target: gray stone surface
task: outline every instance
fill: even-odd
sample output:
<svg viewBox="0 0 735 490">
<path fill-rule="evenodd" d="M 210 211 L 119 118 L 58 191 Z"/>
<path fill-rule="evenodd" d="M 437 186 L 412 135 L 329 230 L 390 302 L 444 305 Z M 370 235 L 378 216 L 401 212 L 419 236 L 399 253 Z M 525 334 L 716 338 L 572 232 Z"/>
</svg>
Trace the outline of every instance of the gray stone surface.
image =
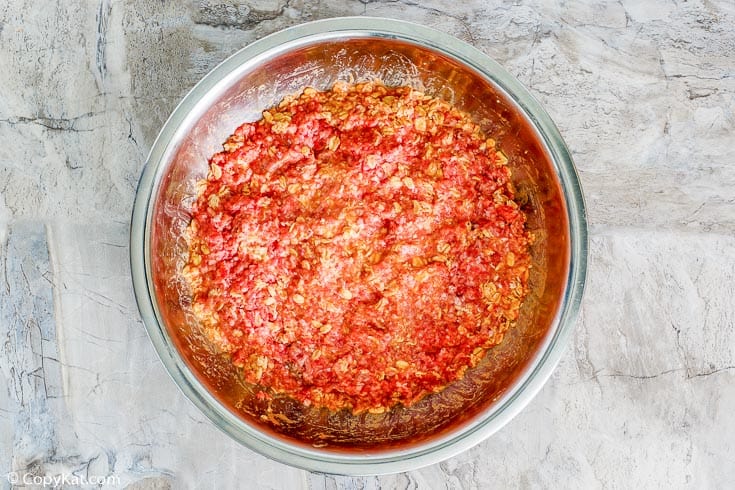
<svg viewBox="0 0 735 490">
<path fill-rule="evenodd" d="M 735 6 L 732 1 L 575 1 L 555 2 L 270 0 L 155 1 L 151 0 L 11 0 L 0 6 L 0 341 L 0 476 L 0 488 L 10 488 L 13 477 L 69 474 L 107 477 L 110 488 L 309 488 L 313 489 L 442 488 L 729 488 L 735 480 L 735 159 Z M 549 383 L 520 415 L 486 442 L 448 461 L 409 473 L 378 477 L 350 478 L 306 473 L 268 460 L 236 444 L 209 423 L 174 387 L 148 341 L 131 292 L 128 258 L 128 227 L 136 185 L 148 149 L 173 106 L 208 70 L 245 44 L 289 25 L 340 15 L 373 15 L 411 20 L 449 33 L 471 43 L 501 63 L 535 94 L 554 118 L 575 157 L 587 199 L 591 229 L 589 283 L 573 341 Z"/>
</svg>

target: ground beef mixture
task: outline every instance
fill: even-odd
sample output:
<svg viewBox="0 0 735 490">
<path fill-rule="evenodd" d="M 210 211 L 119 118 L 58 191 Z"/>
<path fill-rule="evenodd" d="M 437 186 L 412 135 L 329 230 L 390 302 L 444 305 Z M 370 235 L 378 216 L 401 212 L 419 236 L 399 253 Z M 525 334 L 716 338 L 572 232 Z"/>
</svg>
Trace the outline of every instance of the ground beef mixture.
<svg viewBox="0 0 735 490">
<path fill-rule="evenodd" d="M 310 88 L 264 112 L 261 121 L 242 124 L 211 159 L 208 177 L 200 183 L 189 229 L 189 259 L 184 271 L 191 285 L 193 310 L 210 337 L 242 367 L 244 378 L 271 393 L 285 393 L 307 405 L 379 413 L 400 403 L 407 406 L 459 378 L 499 341 L 517 316 L 527 289 L 530 235 L 524 230 L 525 216 L 514 201 L 507 159 L 468 116 L 443 101 L 407 87 L 390 88 L 378 83 L 340 84 L 323 93 Z"/>
</svg>

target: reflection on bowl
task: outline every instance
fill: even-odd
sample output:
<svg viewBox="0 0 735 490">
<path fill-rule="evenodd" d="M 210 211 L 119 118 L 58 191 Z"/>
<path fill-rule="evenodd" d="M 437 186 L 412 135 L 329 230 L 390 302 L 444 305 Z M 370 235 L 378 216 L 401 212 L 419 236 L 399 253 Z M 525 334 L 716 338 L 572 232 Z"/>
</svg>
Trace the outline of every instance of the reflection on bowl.
<svg viewBox="0 0 735 490">
<path fill-rule="evenodd" d="M 312 470 L 350 474 L 381 473 L 406 470 L 445 459 L 485 439 L 518 412 L 542 386 L 557 363 L 578 311 L 585 277 L 587 245 L 584 206 L 578 180 L 567 149 L 548 115 L 518 82 L 479 51 L 451 37 L 420 26 L 386 19 L 344 18 L 304 24 L 267 37 L 243 49 L 214 69 L 185 97 L 165 125 L 154 144 L 139 185 L 131 229 L 131 261 L 136 298 L 149 335 L 166 368 L 184 393 L 219 427 L 246 446 L 277 460 Z M 399 407 L 383 414 L 337 412 L 305 407 L 286 396 L 263 402 L 254 395 L 258 390 L 244 382 L 227 358 L 208 348 L 187 309 L 189 299 L 180 272 L 188 250 L 182 231 L 188 225 L 196 181 L 206 176 L 208 157 L 221 149 L 221 144 L 242 121 L 258 119 L 262 110 L 307 86 L 327 90 L 337 81 L 376 80 L 392 85 L 409 85 L 441 98 L 470 113 L 509 158 L 516 190 L 528 218 L 527 226 L 537 237 L 532 248 L 531 292 L 523 305 L 518 322 L 480 364 L 459 381 L 409 407 Z"/>
</svg>

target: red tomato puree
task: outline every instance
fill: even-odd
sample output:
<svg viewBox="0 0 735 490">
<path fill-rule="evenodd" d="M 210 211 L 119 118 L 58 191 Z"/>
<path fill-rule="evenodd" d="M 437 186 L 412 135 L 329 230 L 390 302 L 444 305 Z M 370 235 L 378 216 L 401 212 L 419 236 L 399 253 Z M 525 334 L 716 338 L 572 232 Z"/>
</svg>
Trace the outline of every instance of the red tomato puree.
<svg viewBox="0 0 735 490">
<path fill-rule="evenodd" d="M 379 413 L 398 404 L 410 405 L 431 392 L 438 392 L 478 362 L 489 348 L 499 343 L 517 315 L 527 290 L 530 234 L 524 229 L 525 217 L 514 200 L 507 159 L 468 116 L 443 101 L 407 87 L 390 88 L 378 83 L 338 84 L 324 93 L 310 88 L 264 112 L 261 121 L 242 124 L 211 159 L 207 179 L 200 182 L 189 229 L 189 259 L 184 271 L 191 285 L 193 310 L 211 339 L 241 367 L 245 379 L 269 393 L 287 394 L 307 405 Z"/>
</svg>

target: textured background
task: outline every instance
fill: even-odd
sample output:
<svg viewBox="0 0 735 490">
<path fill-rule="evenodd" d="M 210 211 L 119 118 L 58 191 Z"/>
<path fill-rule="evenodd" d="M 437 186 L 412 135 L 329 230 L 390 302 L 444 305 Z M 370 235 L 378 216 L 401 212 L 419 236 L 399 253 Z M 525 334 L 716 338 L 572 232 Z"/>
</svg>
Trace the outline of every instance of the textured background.
<svg viewBox="0 0 735 490">
<path fill-rule="evenodd" d="M 727 488 L 735 479 L 735 63 L 735 4 L 731 1 L 456 1 L 149 0 L 11 0 L 0 5 L 0 469 L 0 474 L 115 476 L 121 488 L 195 488 L 476 488 L 509 487 L 626 488 L 630 487 Z M 267 34 L 304 21 L 343 15 L 374 15 L 411 20 L 456 35 L 499 61 L 536 95 L 556 121 L 576 160 L 587 200 L 591 235 L 588 287 L 574 337 L 551 381 L 521 414 L 486 442 L 448 461 L 410 473 L 380 477 L 350 478 L 311 474 L 269 461 L 234 443 L 208 422 L 178 391 L 153 352 L 134 304 L 128 262 L 128 227 L 137 180 L 155 135 L 179 99 L 210 69 L 239 48 Z M 10 478 L 0 478 L 0 488 L 10 487 Z"/>
</svg>

